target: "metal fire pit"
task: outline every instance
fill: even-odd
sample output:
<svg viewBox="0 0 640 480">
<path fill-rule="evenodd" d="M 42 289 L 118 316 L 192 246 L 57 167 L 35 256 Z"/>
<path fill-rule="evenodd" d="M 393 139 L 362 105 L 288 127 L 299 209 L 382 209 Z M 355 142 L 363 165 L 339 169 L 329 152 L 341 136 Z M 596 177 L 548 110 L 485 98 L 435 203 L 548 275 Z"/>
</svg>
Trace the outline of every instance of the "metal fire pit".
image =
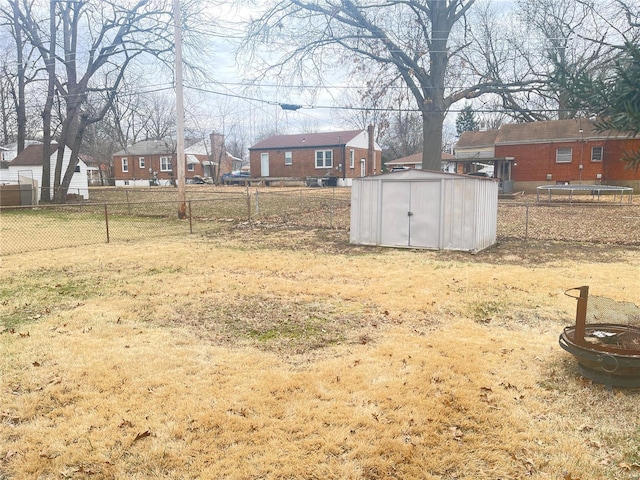
<svg viewBox="0 0 640 480">
<path fill-rule="evenodd" d="M 628 302 L 618 302 L 606 297 L 588 296 L 588 285 L 567 290 L 566 295 L 577 300 L 576 321 L 575 326 L 565 328 L 559 339 L 559 343 L 562 348 L 575 356 L 578 362 L 578 370 L 584 376 L 594 381 L 608 386 L 640 388 L 640 310 L 635 304 Z M 577 290 L 578 296 L 569 293 Z"/>
</svg>

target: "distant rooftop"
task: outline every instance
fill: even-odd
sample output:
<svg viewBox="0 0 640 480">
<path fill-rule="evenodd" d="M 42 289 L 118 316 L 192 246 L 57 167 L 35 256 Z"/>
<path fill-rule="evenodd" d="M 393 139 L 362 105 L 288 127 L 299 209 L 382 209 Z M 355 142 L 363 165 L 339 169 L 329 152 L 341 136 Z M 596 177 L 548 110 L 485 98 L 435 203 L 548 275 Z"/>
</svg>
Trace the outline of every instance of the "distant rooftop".
<svg viewBox="0 0 640 480">
<path fill-rule="evenodd" d="M 270 137 L 259 142 L 252 146 L 249 150 L 262 149 L 293 148 L 313 147 L 332 146 L 345 145 L 365 130 L 349 130 L 344 131 L 313 133 L 285 135 L 278 135 Z"/>
</svg>

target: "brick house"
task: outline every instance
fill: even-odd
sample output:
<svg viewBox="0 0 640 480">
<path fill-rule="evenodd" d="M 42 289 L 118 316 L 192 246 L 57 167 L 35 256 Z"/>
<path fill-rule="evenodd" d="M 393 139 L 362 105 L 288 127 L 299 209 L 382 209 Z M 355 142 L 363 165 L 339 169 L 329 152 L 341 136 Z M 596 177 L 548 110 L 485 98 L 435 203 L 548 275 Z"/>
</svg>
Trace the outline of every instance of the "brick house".
<svg viewBox="0 0 640 480">
<path fill-rule="evenodd" d="M 336 177 L 346 184 L 353 178 L 381 174 L 382 151 L 373 139 L 373 126 L 366 130 L 357 130 L 273 136 L 259 142 L 250 148 L 250 170 L 253 178 L 281 178 Z"/>
<path fill-rule="evenodd" d="M 115 186 L 133 186 L 172 185 L 177 172 L 176 165 L 176 148 L 175 141 L 168 139 L 164 140 L 145 140 L 112 154 Z M 215 180 L 222 174 L 230 172 L 235 169 L 240 169 L 243 160 L 234 157 L 227 152 L 224 147 L 224 136 L 212 132 L 208 140 L 185 140 L 185 179 L 188 184 L 195 176 L 210 177 Z"/>
<path fill-rule="evenodd" d="M 610 131 L 604 132 L 595 131 L 593 121 L 588 119 L 570 119 L 551 121 L 502 125 L 499 129 L 480 132 L 463 132 L 456 147 L 456 160 L 465 170 L 470 164 L 485 163 L 493 164 L 496 177 L 512 183 L 512 190 L 534 192 L 537 186 L 553 184 L 605 184 L 640 188 L 640 172 L 627 168 L 627 163 L 622 160 L 625 151 L 640 149 L 640 138 Z"/>
</svg>

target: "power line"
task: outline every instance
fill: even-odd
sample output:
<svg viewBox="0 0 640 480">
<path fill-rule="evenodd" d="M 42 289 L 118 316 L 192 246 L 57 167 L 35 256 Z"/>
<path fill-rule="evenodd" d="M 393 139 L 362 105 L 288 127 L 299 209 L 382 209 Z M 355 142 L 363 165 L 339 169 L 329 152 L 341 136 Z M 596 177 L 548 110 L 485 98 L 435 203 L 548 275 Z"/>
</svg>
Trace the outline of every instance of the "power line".
<svg viewBox="0 0 640 480">
<path fill-rule="evenodd" d="M 219 92 L 199 87 L 186 86 L 185 88 L 211 94 L 229 97 L 281 107 L 285 110 L 316 109 L 339 110 L 382 112 L 423 112 L 417 108 L 373 107 L 342 106 L 318 105 L 301 105 L 281 102 L 245 96 L 237 94 Z M 495 113 L 516 112 L 516 109 L 494 108 L 473 109 L 474 113 Z M 562 109 L 540 108 L 538 109 L 526 109 L 525 111 L 529 113 L 544 113 L 571 112 L 574 110 L 568 109 Z M 463 109 L 445 109 L 441 110 L 429 110 L 434 113 L 460 113 L 464 111 Z"/>
</svg>

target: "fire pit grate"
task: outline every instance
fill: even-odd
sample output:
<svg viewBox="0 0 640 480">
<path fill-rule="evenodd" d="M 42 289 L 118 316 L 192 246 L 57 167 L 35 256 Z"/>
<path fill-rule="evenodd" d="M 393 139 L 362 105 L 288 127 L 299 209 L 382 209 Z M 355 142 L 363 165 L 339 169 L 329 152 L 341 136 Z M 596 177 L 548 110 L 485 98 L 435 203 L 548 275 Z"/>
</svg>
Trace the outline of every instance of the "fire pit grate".
<svg viewBox="0 0 640 480">
<path fill-rule="evenodd" d="M 565 328 L 559 339 L 560 346 L 576 357 L 580 374 L 597 382 L 618 387 L 640 387 L 640 308 L 631 302 L 620 302 L 607 297 L 589 296 L 589 287 L 583 286 L 567 290 L 564 294 L 577 300 L 576 319 L 575 326 Z"/>
</svg>

